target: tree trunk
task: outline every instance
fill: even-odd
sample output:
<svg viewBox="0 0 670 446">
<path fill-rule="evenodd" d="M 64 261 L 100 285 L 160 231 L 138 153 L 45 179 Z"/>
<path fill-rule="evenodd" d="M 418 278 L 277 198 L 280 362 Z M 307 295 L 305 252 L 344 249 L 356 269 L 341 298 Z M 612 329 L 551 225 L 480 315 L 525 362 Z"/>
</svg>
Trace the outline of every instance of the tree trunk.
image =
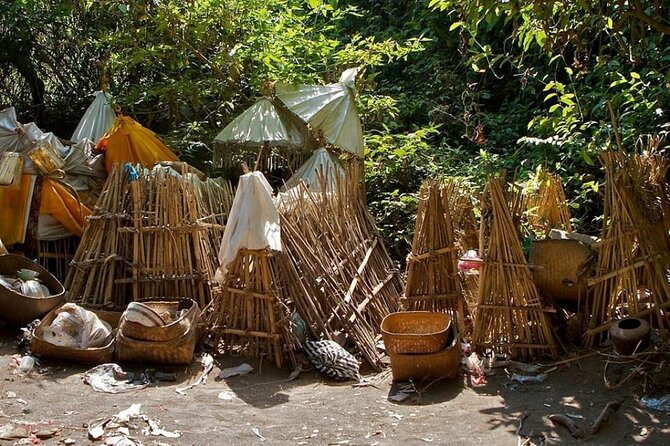
<svg viewBox="0 0 670 446">
<path fill-rule="evenodd" d="M 45 113 L 44 100 L 45 86 L 43 81 L 40 78 L 29 55 L 24 55 L 14 54 L 14 56 L 10 62 L 24 78 L 28 82 L 30 86 L 35 122 L 41 127 L 43 125 L 44 111 Z"/>
</svg>

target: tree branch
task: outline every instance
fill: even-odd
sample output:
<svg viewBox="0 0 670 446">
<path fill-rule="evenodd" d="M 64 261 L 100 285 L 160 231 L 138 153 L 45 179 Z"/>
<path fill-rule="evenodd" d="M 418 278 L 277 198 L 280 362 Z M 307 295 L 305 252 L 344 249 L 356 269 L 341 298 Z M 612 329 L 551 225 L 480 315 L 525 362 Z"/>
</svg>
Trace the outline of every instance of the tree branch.
<svg viewBox="0 0 670 446">
<path fill-rule="evenodd" d="M 180 43 L 190 51 L 194 55 L 211 69 L 213 73 L 222 80 L 242 97 L 245 101 L 249 102 L 250 98 L 243 93 L 239 88 L 239 85 L 235 82 L 221 70 L 212 63 L 211 61 L 189 42 L 178 34 L 172 26 L 167 26 L 166 28 L 172 38 Z M 159 20 L 152 15 L 143 4 L 139 4 L 132 2 L 133 6 L 140 10 L 150 18 L 155 24 L 160 25 Z"/>
<path fill-rule="evenodd" d="M 670 36 L 670 26 L 667 25 L 645 14 L 641 11 L 637 9 L 632 10 L 627 12 L 626 15 L 633 17 L 646 24 L 661 33 Z"/>
</svg>

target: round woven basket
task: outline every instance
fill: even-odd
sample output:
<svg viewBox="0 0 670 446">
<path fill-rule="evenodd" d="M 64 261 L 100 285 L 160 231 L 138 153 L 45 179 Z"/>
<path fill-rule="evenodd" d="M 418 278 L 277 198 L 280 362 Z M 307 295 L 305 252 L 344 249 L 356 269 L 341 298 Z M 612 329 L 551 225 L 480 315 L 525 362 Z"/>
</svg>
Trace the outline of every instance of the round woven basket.
<svg viewBox="0 0 670 446">
<path fill-rule="evenodd" d="M 75 348 L 62 346 L 53 344 L 44 340 L 44 329 L 50 326 L 57 314 L 57 308 L 55 308 L 44 317 L 39 324 L 31 333 L 31 351 L 38 356 L 89 364 L 101 364 L 113 361 L 115 342 L 115 333 L 112 333 L 108 342 L 103 347 L 85 348 Z M 111 325 L 115 330 L 119 322 L 118 315 L 112 312 L 102 312 L 94 311 L 98 317 Z"/>
<path fill-rule="evenodd" d="M 153 363 L 172 365 L 179 365 L 190 364 L 193 360 L 197 337 L 196 334 L 196 325 L 189 326 L 189 330 L 177 338 L 163 342 L 138 340 L 127 337 L 119 330 L 116 336 L 116 342 L 115 357 L 117 361 Z"/>
<path fill-rule="evenodd" d="M 542 295 L 552 300 L 560 306 L 575 312 L 579 305 L 584 303 L 587 293 L 587 282 L 591 272 L 589 267 L 592 257 L 592 251 L 590 247 L 576 240 L 564 239 L 551 239 L 533 242 L 529 259 L 530 263 L 537 266 L 533 271 L 534 282 Z"/>
<path fill-rule="evenodd" d="M 452 327 L 448 336 L 448 345 L 440 351 L 434 353 L 422 354 L 389 354 L 393 381 L 421 380 L 427 378 L 442 378 L 453 379 L 457 377 L 460 371 L 461 351 L 460 343 Z"/>
<path fill-rule="evenodd" d="M 446 346 L 448 332 L 451 326 L 452 321 L 449 314 L 424 311 L 410 311 L 406 312 L 398 312 L 387 315 L 380 324 L 386 352 L 390 354 L 405 354 L 432 353 L 440 351 Z"/>
<path fill-rule="evenodd" d="M 42 298 L 27 296 L 0 285 L 0 317 L 12 325 L 23 326 L 34 320 L 42 317 L 54 308 L 63 302 L 65 293 L 64 287 L 54 276 L 41 266 L 22 256 L 13 254 L 0 255 L 0 275 L 6 275 L 15 276 L 18 270 L 24 268 L 33 270 L 39 273 L 38 279 L 49 289 L 51 296 Z"/>
<path fill-rule="evenodd" d="M 125 337 L 137 340 L 146 341 L 166 342 L 177 338 L 189 331 L 191 327 L 197 324 L 199 317 L 199 308 L 196 302 L 190 299 L 184 298 L 177 299 L 147 299 L 139 301 L 158 313 L 167 312 L 173 315 L 177 314 L 183 310 L 186 310 L 184 314 L 167 325 L 155 327 L 148 327 L 138 323 L 126 320 L 122 315 L 120 326 L 120 330 Z"/>
</svg>

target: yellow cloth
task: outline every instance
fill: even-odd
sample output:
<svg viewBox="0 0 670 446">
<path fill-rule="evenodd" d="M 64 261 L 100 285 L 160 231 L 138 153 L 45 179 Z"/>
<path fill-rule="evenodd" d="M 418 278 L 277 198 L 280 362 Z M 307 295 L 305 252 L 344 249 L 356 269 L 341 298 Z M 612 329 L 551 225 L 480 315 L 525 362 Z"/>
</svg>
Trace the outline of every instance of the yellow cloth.
<svg viewBox="0 0 670 446">
<path fill-rule="evenodd" d="M 105 166 L 108 174 L 115 163 L 138 163 L 145 167 L 152 168 L 157 161 L 178 161 L 177 156 L 155 136 L 154 132 L 142 126 L 131 118 L 123 115 L 117 117 L 113 126 L 99 141 L 98 147 L 105 152 Z"/>
<path fill-rule="evenodd" d="M 42 185 L 40 208 L 40 215 L 50 214 L 55 218 L 70 232 L 80 237 L 82 236 L 87 217 L 91 215 L 91 211 L 84 204 L 79 202 L 62 184 L 48 178 L 45 178 Z"/>
<path fill-rule="evenodd" d="M 16 182 L 10 186 L 0 186 L 0 238 L 5 245 L 11 245 L 17 243 L 24 243 L 26 232 L 34 183 L 36 177 L 28 174 L 24 174 L 20 183 Z"/>
</svg>

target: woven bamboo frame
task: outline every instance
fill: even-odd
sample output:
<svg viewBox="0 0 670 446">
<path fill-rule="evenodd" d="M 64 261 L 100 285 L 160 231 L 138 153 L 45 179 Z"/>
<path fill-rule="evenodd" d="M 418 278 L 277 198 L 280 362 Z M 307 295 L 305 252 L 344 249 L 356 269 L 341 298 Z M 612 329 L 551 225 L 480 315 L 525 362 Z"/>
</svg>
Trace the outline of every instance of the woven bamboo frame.
<svg viewBox="0 0 670 446">
<path fill-rule="evenodd" d="M 457 207 L 449 207 L 456 201 L 456 187 L 453 182 L 433 179 L 424 182 L 419 193 L 419 199 L 412 251 L 407 261 L 406 280 L 403 305 L 409 311 L 432 311 L 449 313 L 459 324 L 459 332 L 463 334 L 467 333 L 465 321 L 470 319 L 470 311 L 464 297 L 457 265 L 459 257 L 463 252 L 456 242 L 456 232 L 453 221 L 457 213 Z"/>
<path fill-rule="evenodd" d="M 558 175 L 549 173 L 546 169 L 542 169 L 538 172 L 537 179 L 539 184 L 537 189 L 530 190 L 525 192 L 527 207 L 527 217 L 529 225 L 535 230 L 546 235 L 553 229 L 560 229 L 568 232 L 572 231 L 571 217 L 561 179 Z"/>
<path fill-rule="evenodd" d="M 354 162 L 348 166 L 346 180 L 338 182 L 335 193 L 313 193 L 301 185 L 298 193 L 280 206 L 282 230 L 282 241 L 291 260 L 295 264 L 305 289 L 305 293 L 297 293 L 294 297 L 296 308 L 306 322 L 311 335 L 317 339 L 332 339 L 340 333 L 346 334 L 354 344 L 358 352 L 374 370 L 382 370 L 385 366 L 375 344 L 381 337 L 380 327 L 382 319 L 390 313 L 398 310 L 402 287 L 402 279 L 384 246 L 365 204 L 359 165 Z M 324 183 L 322 190 L 327 190 Z"/>
<path fill-rule="evenodd" d="M 203 193 L 198 194 L 192 181 L 186 176 L 174 176 L 161 169 L 153 173 L 138 168 L 138 179 L 131 181 L 121 165 L 116 165 L 111 172 L 85 231 L 66 279 L 66 286 L 70 291 L 68 299 L 88 307 L 123 310 L 130 301 L 153 297 L 185 297 L 194 299 L 202 309 L 210 303 L 210 281 L 218 265 L 216 261 L 222 226 L 214 222 L 205 222 L 215 214 L 227 214 L 228 210 L 212 210 L 202 201 Z"/>
<path fill-rule="evenodd" d="M 589 286 L 593 287 L 593 299 L 589 309 L 590 318 L 584 344 L 594 345 L 604 340 L 608 329 L 612 322 L 623 317 L 645 317 L 651 315 L 658 326 L 665 325 L 664 309 L 670 308 L 670 289 L 667 278 L 667 272 L 670 268 L 670 242 L 667 224 L 670 207 L 667 184 L 665 180 L 668 164 L 663 157 L 651 155 L 627 155 L 620 151 L 603 152 L 600 156 L 606 171 L 604 224 L 600 242 L 593 245 L 598 251 L 598 266 L 595 277 L 589 281 Z M 641 298 L 640 289 L 649 294 L 649 299 Z"/>
<path fill-rule="evenodd" d="M 258 358 L 266 355 L 273 359 L 277 367 L 281 369 L 287 358 L 293 367 L 296 363 L 290 331 L 290 312 L 287 304 L 291 294 L 287 277 L 282 268 L 288 264 L 281 260 L 285 253 L 273 252 L 268 249 L 260 250 L 241 249 L 233 262 L 229 265 L 222 284 L 214 298 L 208 325 L 215 338 L 215 345 L 222 347 L 224 352 L 238 351 L 245 355 Z"/>
<path fill-rule="evenodd" d="M 487 182 L 487 186 L 482 198 L 482 238 L 484 250 L 484 263 L 481 271 L 480 284 L 473 335 L 473 346 L 480 350 L 491 349 L 496 352 L 508 353 L 515 358 L 532 358 L 542 354 L 555 356 L 557 352 L 555 341 L 546 313 L 549 309 L 544 306 L 540 296 L 532 280 L 532 274 L 524 256 L 520 240 L 518 226 L 513 216 L 519 215 L 523 205 L 523 201 L 518 192 L 506 197 L 504 189 L 504 179 L 490 177 Z"/>
</svg>

